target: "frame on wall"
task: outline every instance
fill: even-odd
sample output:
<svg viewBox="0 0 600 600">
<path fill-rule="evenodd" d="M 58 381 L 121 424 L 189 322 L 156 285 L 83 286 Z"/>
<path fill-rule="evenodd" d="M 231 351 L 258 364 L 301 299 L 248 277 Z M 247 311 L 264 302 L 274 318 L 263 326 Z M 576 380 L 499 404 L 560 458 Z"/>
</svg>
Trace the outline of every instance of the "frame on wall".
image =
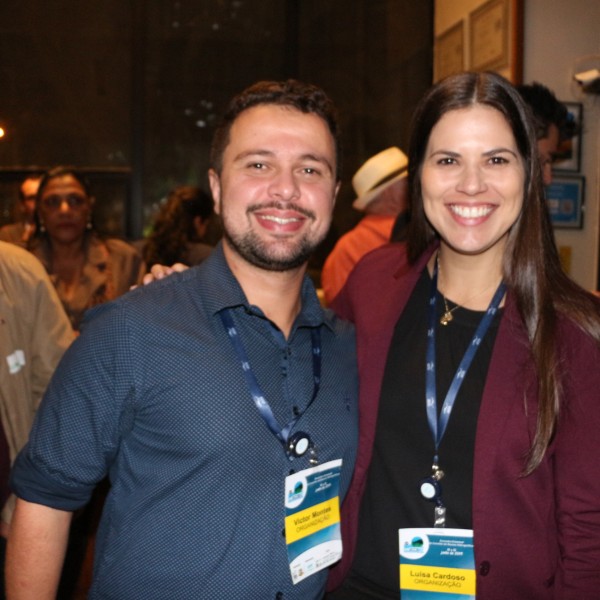
<svg viewBox="0 0 600 600">
<path fill-rule="evenodd" d="M 553 226 L 557 228 L 564 228 L 581 229 L 583 226 L 583 220 L 585 189 L 585 177 L 581 176 L 555 176 L 551 184 L 546 187 L 546 196 L 549 212 Z"/>
<path fill-rule="evenodd" d="M 576 123 L 577 133 L 571 139 L 561 142 L 552 165 L 553 172 L 566 172 L 577 173 L 581 171 L 581 136 L 583 120 L 583 106 L 581 103 L 567 102 L 563 102 L 568 111 L 569 119 Z"/>
<path fill-rule="evenodd" d="M 464 23 L 462 19 L 460 21 L 435 38 L 434 47 L 435 56 L 434 69 L 434 81 L 438 81 L 447 76 L 462 72 L 465 68 L 464 59 Z"/>
<path fill-rule="evenodd" d="M 488 0 L 469 14 L 469 61 L 468 68 L 477 71 L 496 71 L 508 78 L 514 84 L 520 84 L 522 79 L 523 25 L 523 0 Z"/>
<path fill-rule="evenodd" d="M 487 70 L 499 70 L 509 65 L 509 11 L 508 0 L 490 0 L 470 13 L 470 61 L 472 69 L 480 71 Z"/>
</svg>

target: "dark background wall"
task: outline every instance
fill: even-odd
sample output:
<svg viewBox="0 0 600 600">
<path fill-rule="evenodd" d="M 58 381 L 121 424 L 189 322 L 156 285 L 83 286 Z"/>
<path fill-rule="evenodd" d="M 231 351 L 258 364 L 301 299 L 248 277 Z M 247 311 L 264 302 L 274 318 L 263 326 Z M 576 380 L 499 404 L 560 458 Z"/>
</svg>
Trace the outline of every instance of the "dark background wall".
<svg viewBox="0 0 600 600">
<path fill-rule="evenodd" d="M 139 237 L 169 188 L 184 183 L 205 185 L 208 151 L 215 121 L 230 97 L 255 80 L 294 77 L 322 85 L 337 102 L 344 135 L 344 177 L 330 243 L 360 218 L 350 207 L 353 195 L 349 181 L 354 171 L 371 155 L 391 145 L 406 146 L 411 115 L 417 100 L 432 81 L 433 2 L 402 0 L 114 0 L 95 2 L 89 0 L 6 0 L 0 4 L 0 124 L 7 132 L 0 142 L 0 223 L 11 221 L 18 180 L 30 169 L 68 163 L 87 169 L 97 195 L 98 221 L 108 233 L 132 238 Z"/>
</svg>

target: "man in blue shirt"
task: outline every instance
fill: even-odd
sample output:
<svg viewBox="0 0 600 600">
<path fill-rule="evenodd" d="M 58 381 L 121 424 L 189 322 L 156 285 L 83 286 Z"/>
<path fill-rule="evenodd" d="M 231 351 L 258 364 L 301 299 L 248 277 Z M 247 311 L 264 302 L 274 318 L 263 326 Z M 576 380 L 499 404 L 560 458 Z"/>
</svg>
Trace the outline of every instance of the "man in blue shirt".
<svg viewBox="0 0 600 600">
<path fill-rule="evenodd" d="M 11 484 L 19 499 L 9 539 L 7 569 L 9 598 L 54 598 L 72 512 L 86 503 L 97 483 L 108 474 L 111 485 L 97 537 L 94 578 L 89 598 L 145 599 L 257 598 L 314 599 L 322 597 L 329 563 L 336 558 L 339 544 L 338 504 L 351 481 L 357 434 L 357 382 L 353 329 L 322 309 L 306 272 L 306 260 L 328 231 L 339 183 L 338 134 L 332 103 L 321 89 L 292 81 L 257 83 L 234 98 L 213 141 L 209 178 L 216 210 L 223 219 L 224 240 L 202 265 L 131 293 L 97 309 L 55 373 L 27 445 L 17 460 Z"/>
</svg>

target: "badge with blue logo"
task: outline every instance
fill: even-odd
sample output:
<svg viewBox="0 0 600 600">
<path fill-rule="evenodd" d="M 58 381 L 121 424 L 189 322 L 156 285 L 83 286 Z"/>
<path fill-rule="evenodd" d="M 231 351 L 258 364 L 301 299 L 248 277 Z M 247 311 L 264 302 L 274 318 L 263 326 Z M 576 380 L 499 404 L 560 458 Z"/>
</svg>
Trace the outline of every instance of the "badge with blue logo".
<svg viewBox="0 0 600 600">
<path fill-rule="evenodd" d="M 342 460 L 331 461 L 287 476 L 285 482 L 285 532 L 288 556 L 293 583 L 295 584 L 338 561 L 342 554 L 339 501 L 339 488 Z"/>
<path fill-rule="evenodd" d="M 402 600 L 475 600 L 475 588 L 476 578 L 474 564 L 473 530 L 463 529 L 429 528 L 409 528 L 399 530 L 399 539 L 400 587 Z"/>
</svg>

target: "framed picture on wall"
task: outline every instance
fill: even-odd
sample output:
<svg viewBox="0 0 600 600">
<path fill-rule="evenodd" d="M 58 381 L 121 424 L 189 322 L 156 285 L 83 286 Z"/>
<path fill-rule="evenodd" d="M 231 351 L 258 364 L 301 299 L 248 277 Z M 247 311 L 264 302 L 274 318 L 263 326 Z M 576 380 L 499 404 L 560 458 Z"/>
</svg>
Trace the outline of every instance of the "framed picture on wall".
<svg viewBox="0 0 600 600">
<path fill-rule="evenodd" d="M 567 109 L 569 121 L 570 119 L 576 128 L 577 134 L 568 140 L 563 141 L 559 146 L 555 159 L 552 164 L 553 171 L 558 172 L 570 172 L 577 173 L 581 171 L 581 135 L 583 119 L 583 106 L 581 103 L 563 102 Z"/>
<path fill-rule="evenodd" d="M 465 68 L 464 59 L 464 26 L 462 18 L 458 23 L 448 29 L 440 35 L 436 37 L 434 47 L 435 58 L 434 69 L 434 83 L 447 76 L 462 72 Z"/>
<path fill-rule="evenodd" d="M 583 227 L 583 220 L 585 185 L 585 178 L 582 176 L 556 176 L 550 185 L 546 187 L 546 197 L 551 220 L 554 227 L 559 228 L 570 228 L 579 229 Z"/>
<path fill-rule="evenodd" d="M 471 67 L 475 70 L 498 70 L 507 66 L 509 61 L 509 9 L 508 0 L 489 0 L 470 14 L 470 33 Z"/>
<path fill-rule="evenodd" d="M 468 51 L 467 68 L 476 71 L 496 71 L 508 78 L 514 84 L 521 83 L 522 78 L 523 44 L 523 0 L 487 0 L 468 14 Z"/>
</svg>

